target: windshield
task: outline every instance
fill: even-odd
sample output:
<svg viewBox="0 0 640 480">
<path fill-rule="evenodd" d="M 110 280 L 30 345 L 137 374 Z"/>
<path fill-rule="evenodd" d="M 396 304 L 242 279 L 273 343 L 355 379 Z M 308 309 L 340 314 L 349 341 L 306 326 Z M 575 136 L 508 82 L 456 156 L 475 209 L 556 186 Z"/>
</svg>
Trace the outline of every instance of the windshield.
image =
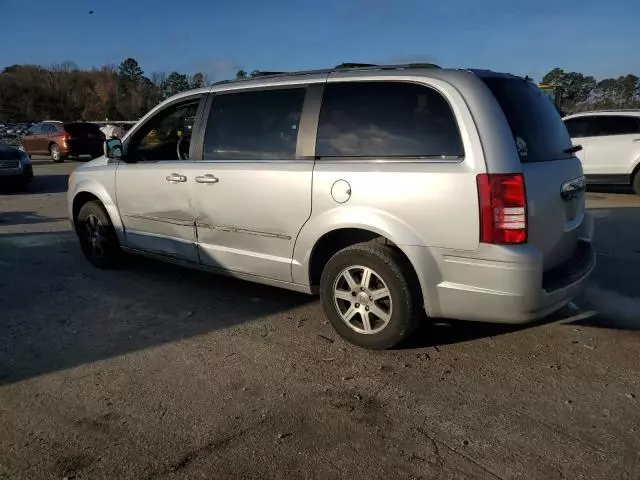
<svg viewBox="0 0 640 480">
<path fill-rule="evenodd" d="M 564 150 L 571 148 L 571 141 L 563 122 L 554 105 L 540 89 L 529 81 L 515 77 L 481 77 L 484 82 L 490 89 L 500 105 L 506 117 L 513 135 L 521 162 L 526 163 L 552 160 L 572 156 Z"/>
</svg>

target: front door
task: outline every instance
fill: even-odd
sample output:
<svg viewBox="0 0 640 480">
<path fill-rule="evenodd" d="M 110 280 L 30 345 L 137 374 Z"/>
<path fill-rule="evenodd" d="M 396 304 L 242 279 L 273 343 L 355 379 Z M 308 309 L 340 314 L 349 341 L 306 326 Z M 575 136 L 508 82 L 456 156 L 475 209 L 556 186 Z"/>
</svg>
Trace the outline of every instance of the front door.
<svg viewBox="0 0 640 480">
<path fill-rule="evenodd" d="M 218 93 L 214 99 L 208 119 L 205 137 L 203 158 L 193 191 L 196 210 L 196 222 L 200 262 L 208 266 L 280 281 L 291 282 L 291 260 L 297 235 L 311 214 L 311 197 L 313 158 L 302 159 L 298 147 L 301 116 L 307 87 L 290 87 L 285 89 L 276 89 L 236 93 Z"/>
<path fill-rule="evenodd" d="M 185 120 L 194 118 L 201 100 L 201 95 L 167 106 L 154 115 L 134 132 L 125 146 L 127 163 L 121 163 L 116 169 L 116 197 L 124 228 L 126 246 L 184 261 L 197 262 L 195 219 L 191 191 L 197 171 L 190 157 L 190 138 L 184 128 Z"/>
</svg>

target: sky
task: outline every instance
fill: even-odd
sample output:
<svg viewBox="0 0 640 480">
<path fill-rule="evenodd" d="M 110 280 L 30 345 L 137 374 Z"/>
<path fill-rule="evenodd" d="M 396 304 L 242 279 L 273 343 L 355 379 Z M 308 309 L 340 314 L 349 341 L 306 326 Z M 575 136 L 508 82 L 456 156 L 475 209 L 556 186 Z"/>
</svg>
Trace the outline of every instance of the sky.
<svg viewBox="0 0 640 480">
<path fill-rule="evenodd" d="M 434 62 L 444 67 L 463 68 L 484 68 L 530 76 L 538 80 L 554 66 L 603 78 L 631 73 L 640 74 L 640 0 L 352 0 L 155 0 L 0 0 L 0 68 L 21 63 L 49 65 L 71 60 L 83 68 L 119 63 L 126 57 L 136 58 L 147 76 L 156 71 L 194 73 L 201 70 L 212 80 L 231 78 L 238 69 L 280 71 L 326 68 L 345 62 L 381 63 Z"/>
</svg>

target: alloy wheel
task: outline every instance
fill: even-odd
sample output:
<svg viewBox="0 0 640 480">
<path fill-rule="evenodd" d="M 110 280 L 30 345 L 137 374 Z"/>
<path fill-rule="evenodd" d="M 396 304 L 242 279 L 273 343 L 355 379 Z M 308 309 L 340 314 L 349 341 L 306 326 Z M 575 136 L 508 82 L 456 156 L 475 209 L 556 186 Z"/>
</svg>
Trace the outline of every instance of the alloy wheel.
<svg viewBox="0 0 640 480">
<path fill-rule="evenodd" d="M 372 269 L 364 266 L 351 266 L 344 269 L 337 277 L 334 283 L 333 290 L 334 304 L 342 320 L 353 330 L 362 334 L 374 334 L 380 332 L 388 325 L 392 315 L 392 301 L 389 289 L 381 276 Z"/>
<path fill-rule="evenodd" d="M 90 249 L 92 254 L 95 258 L 99 258 L 103 256 L 106 250 L 107 238 L 105 234 L 105 230 L 101 222 L 95 214 L 89 214 L 84 223 L 84 239 L 85 243 Z"/>
</svg>

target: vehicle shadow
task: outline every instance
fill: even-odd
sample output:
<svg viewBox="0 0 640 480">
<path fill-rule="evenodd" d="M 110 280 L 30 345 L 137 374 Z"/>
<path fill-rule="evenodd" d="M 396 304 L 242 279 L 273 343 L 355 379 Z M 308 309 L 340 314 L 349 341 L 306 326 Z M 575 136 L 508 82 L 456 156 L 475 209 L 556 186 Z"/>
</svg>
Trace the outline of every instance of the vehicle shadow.
<svg viewBox="0 0 640 480">
<path fill-rule="evenodd" d="M 412 350 L 456 344 L 513 333 L 560 321 L 570 315 L 569 310 L 564 309 L 539 321 L 522 324 L 505 324 L 478 322 L 444 319 L 429 319 L 425 318 L 417 332 L 407 341 L 398 347 L 398 350 Z"/>
<path fill-rule="evenodd" d="M 73 231 L 39 233 L 0 234 L 0 385 L 201 335 L 222 329 L 237 328 L 275 314 L 292 311 L 317 301 L 313 297 L 133 257 L 128 258 L 127 267 L 119 270 L 101 270 L 91 267 L 80 252 Z M 507 325 L 437 320 L 433 322 L 424 321 L 421 328 L 399 351 L 454 344 L 513 333 L 553 322 L 637 331 L 640 302 L 635 299 L 640 276 L 640 208 L 621 207 L 616 209 L 592 209 L 596 223 L 595 245 L 599 254 L 592 284 L 607 287 L 598 291 L 593 285 L 576 303 L 582 309 L 594 307 L 600 314 L 576 318 L 573 312 L 561 311 L 539 322 L 522 325 Z M 323 322 L 308 322 L 308 329 L 294 329 L 301 343 L 319 336 L 333 344 L 337 337 Z M 18 212 L 12 221 L 18 222 L 30 218 L 30 212 Z M 322 312 L 315 304 L 310 312 L 320 318 Z M 35 223 L 51 221 L 42 217 L 32 219 Z"/>
<path fill-rule="evenodd" d="M 116 271 L 95 269 L 83 258 L 72 231 L 29 234 L 0 234 L 0 313 L 0 384 L 7 384 L 45 374 L 208 333 L 219 329 L 236 327 L 270 315 L 296 308 L 314 301 L 313 297 L 142 259 L 130 258 L 128 267 Z"/>
<path fill-rule="evenodd" d="M 54 222 L 62 220 L 68 220 L 68 217 L 62 217 L 54 218 L 41 215 L 37 212 L 23 211 L 10 211 L 6 212 L 0 212 L 0 225 L 19 225 L 34 224 Z"/>
<path fill-rule="evenodd" d="M 576 325 L 619 330 L 634 331 L 640 330 L 640 259 L 640 204 L 636 207 L 601 208 L 589 209 L 595 221 L 594 241 L 597 257 L 597 263 L 589 286 L 578 301 L 578 305 L 584 310 L 590 310 L 595 314 L 569 323 Z"/>
<path fill-rule="evenodd" d="M 634 194 L 633 188 L 629 185 L 610 185 L 592 184 L 588 184 L 586 190 L 589 193 L 593 193 L 616 194 Z"/>
<path fill-rule="evenodd" d="M 67 191 L 67 184 L 69 175 L 61 174 L 54 175 L 41 175 L 35 176 L 32 182 L 25 193 L 39 194 L 48 193 L 63 193 Z"/>
<path fill-rule="evenodd" d="M 0 188 L 0 194 L 7 195 L 18 195 L 41 194 L 63 193 L 67 191 L 67 183 L 69 175 L 61 174 L 57 174 L 53 175 L 36 175 L 26 188 L 20 188 L 16 186 L 6 185 Z"/>
</svg>

